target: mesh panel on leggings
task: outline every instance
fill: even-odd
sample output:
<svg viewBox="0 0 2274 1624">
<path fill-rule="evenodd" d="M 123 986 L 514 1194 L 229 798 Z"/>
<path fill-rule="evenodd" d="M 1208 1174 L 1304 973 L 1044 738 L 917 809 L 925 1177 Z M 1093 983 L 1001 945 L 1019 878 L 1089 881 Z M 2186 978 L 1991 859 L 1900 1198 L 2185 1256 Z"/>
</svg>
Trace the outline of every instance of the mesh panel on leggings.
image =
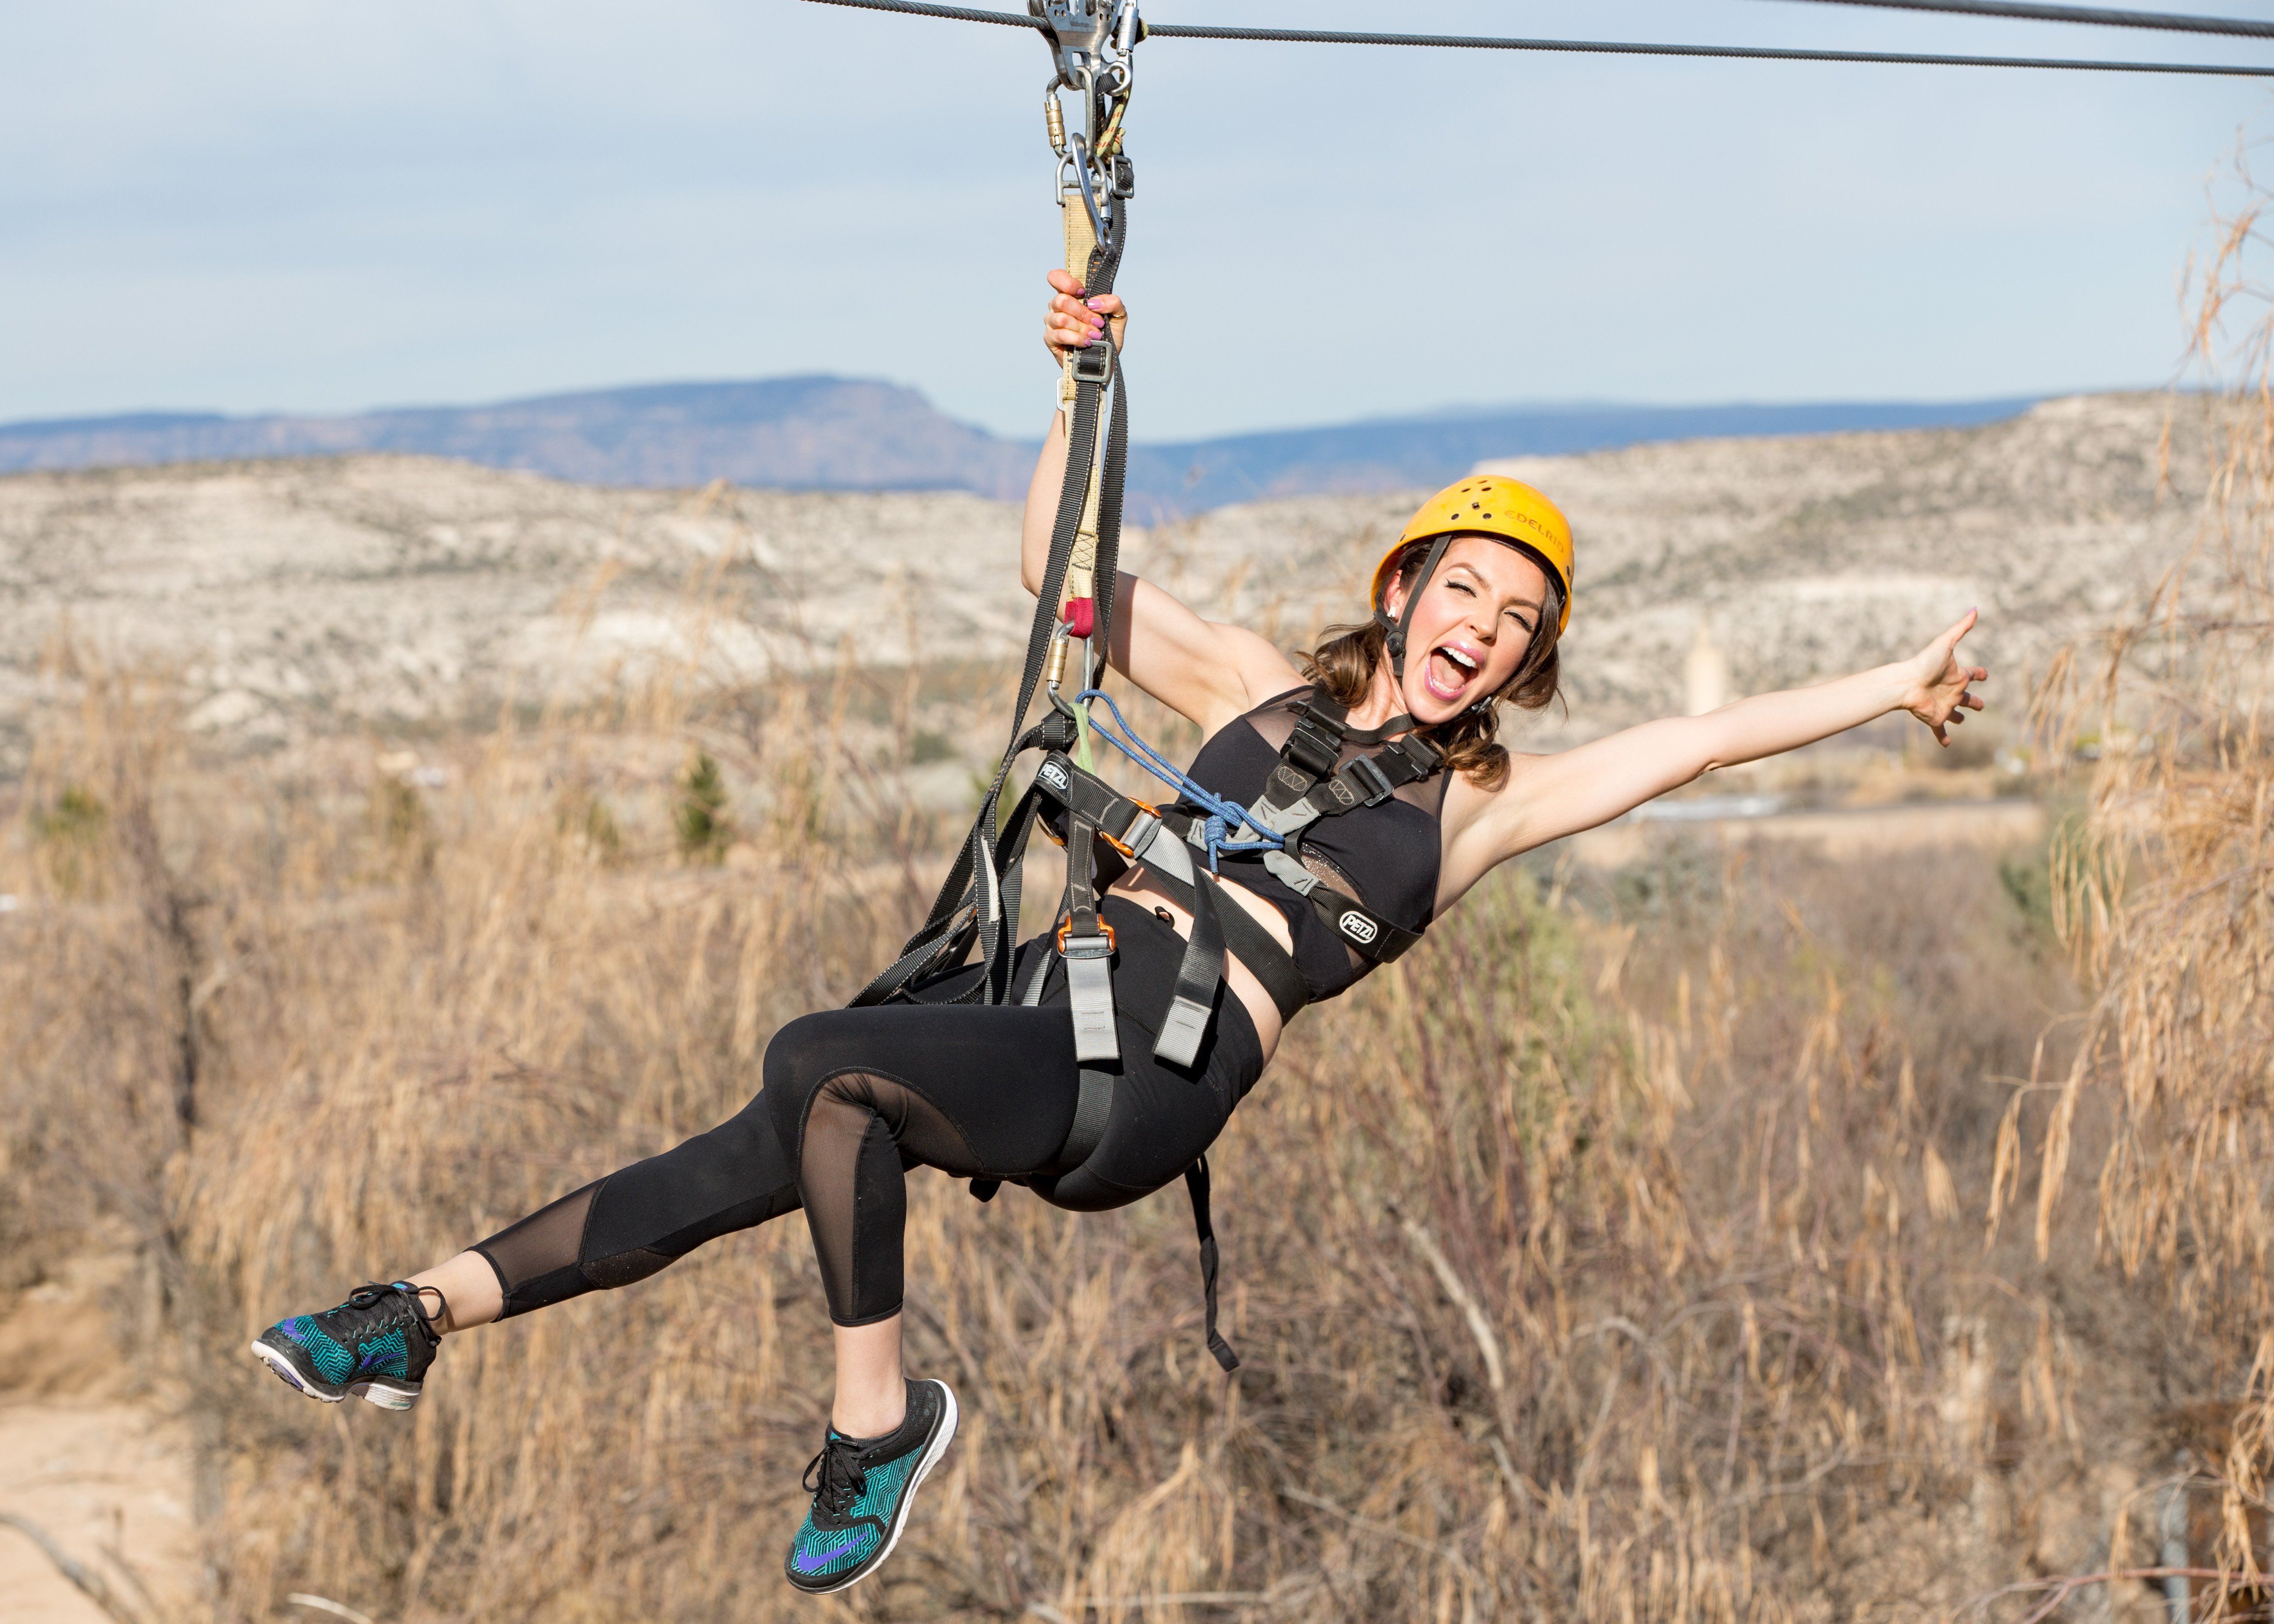
<svg viewBox="0 0 2274 1624">
<path fill-rule="evenodd" d="M 595 1181 L 530 1214 L 473 1248 L 488 1260 L 498 1275 L 504 1301 L 503 1318 L 576 1294 L 584 1285 L 577 1263 L 589 1208 L 603 1181 Z"/>
<path fill-rule="evenodd" d="M 960 1177 L 986 1172 L 963 1135 L 942 1111 L 900 1079 L 875 1073 L 849 1071 L 827 1079 L 815 1093 L 806 1116 L 797 1162 L 799 1187 L 834 1322 L 852 1327 L 885 1319 L 900 1310 L 906 1204 L 904 1156 Z"/>
<path fill-rule="evenodd" d="M 784 1214 L 798 1205 L 794 1170 L 763 1094 L 728 1121 L 660 1154 L 630 1165 L 545 1207 L 473 1248 L 488 1259 L 500 1279 L 507 1317 L 565 1301 L 593 1289 L 619 1288 L 645 1279 L 704 1243 Z"/>
</svg>

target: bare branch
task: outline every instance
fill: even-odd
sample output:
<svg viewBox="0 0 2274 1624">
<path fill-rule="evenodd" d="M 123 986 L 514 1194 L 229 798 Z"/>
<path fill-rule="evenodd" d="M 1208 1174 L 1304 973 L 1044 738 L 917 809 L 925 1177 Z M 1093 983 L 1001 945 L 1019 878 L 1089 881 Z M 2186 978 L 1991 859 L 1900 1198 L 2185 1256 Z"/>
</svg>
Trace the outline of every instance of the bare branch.
<svg viewBox="0 0 2274 1624">
<path fill-rule="evenodd" d="M 73 1559 L 45 1530 L 24 1517 L 0 1511 L 0 1526 L 12 1529 L 30 1540 L 46 1557 L 60 1575 L 79 1590 L 117 1624 L 150 1624 L 125 1605 L 124 1602 L 99 1573 Z"/>
</svg>

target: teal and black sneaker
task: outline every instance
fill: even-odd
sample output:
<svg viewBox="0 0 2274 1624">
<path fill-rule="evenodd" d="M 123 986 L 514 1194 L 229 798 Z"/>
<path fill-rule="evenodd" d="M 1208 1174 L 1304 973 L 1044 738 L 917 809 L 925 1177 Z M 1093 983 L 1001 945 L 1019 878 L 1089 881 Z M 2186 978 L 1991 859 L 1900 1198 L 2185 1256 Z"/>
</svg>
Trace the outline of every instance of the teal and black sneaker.
<svg viewBox="0 0 2274 1624">
<path fill-rule="evenodd" d="M 916 1488 L 945 1452 L 956 1432 L 958 1411 L 953 1395 L 942 1381 L 907 1381 L 907 1414 L 900 1429 L 878 1440 L 848 1440 L 832 1427 L 823 1450 L 808 1467 L 804 1486 L 815 1494 L 814 1503 L 788 1553 L 785 1568 L 791 1584 L 809 1594 L 825 1594 L 849 1588 L 883 1563 L 900 1537 Z"/>
<path fill-rule="evenodd" d="M 292 1387 L 327 1402 L 337 1402 L 353 1394 L 385 1410 L 408 1410 L 418 1401 L 423 1376 L 432 1364 L 440 1339 L 418 1289 L 401 1282 L 364 1286 L 336 1307 L 319 1313 L 290 1317 L 267 1329 L 250 1350 Z"/>
</svg>

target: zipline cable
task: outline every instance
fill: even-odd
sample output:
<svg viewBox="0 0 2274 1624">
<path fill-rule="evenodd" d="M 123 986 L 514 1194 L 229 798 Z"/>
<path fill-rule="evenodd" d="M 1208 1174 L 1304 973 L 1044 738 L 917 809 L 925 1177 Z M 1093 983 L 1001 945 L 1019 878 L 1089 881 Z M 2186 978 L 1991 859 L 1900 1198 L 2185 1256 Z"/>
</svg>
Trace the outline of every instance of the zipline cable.
<svg viewBox="0 0 2274 1624">
<path fill-rule="evenodd" d="M 2274 67 L 1949 54 L 1910 53 L 1562 40 L 1216 27 L 1198 26 L 1148 25 L 1146 36 L 1283 42 L 1452 48 L 1575 54 L 1909 65 L 2253 77 L 2274 77 Z M 873 4 L 876 0 L 823 0 L 829 4 Z"/>
<path fill-rule="evenodd" d="M 2262 66 L 1946 54 L 1884 52 L 1359 32 L 1249 28 L 1148 24 L 1141 37 L 1276 42 L 1464 49 L 1586 55 L 2012 69 L 2222 77 L 2274 78 L 2274 66 Z M 928 4 L 922 0 L 812 0 L 822 4 L 1048 31 L 1044 24 L 1031 16 Z"/>
<path fill-rule="evenodd" d="M 2172 13 L 2037 4 L 2021 4 L 2009 0 L 1800 0 L 1804 3 L 1917 11 L 2242 37 L 2274 39 L 2274 22 Z"/>
<path fill-rule="evenodd" d="M 1002 12 L 954 6 L 915 3 L 915 0 L 821 0 L 817 3 L 960 21 L 1003 25 L 1050 33 L 1047 24 L 1028 14 Z"/>
</svg>

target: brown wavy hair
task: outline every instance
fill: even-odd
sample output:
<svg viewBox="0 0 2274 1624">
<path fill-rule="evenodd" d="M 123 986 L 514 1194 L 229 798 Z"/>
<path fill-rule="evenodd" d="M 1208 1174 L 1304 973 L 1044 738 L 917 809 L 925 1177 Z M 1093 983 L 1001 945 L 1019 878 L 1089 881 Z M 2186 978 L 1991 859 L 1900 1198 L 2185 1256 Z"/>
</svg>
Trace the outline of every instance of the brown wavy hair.
<svg viewBox="0 0 2274 1624">
<path fill-rule="evenodd" d="M 1496 741 L 1499 705 L 1509 703 L 1526 710 L 1540 710 L 1560 697 L 1560 592 L 1554 572 L 1542 565 L 1550 589 L 1539 630 L 1514 676 L 1480 709 L 1467 709 L 1449 721 L 1418 730 L 1445 754 L 1447 770 L 1461 773 L 1481 790 L 1496 791 L 1505 784 L 1510 771 L 1508 750 Z M 1299 660 L 1303 674 L 1341 706 L 1354 707 L 1362 702 L 1387 657 L 1387 630 L 1371 618 L 1362 624 L 1329 626 L 1317 646 Z M 1410 591 L 1434 538 L 1427 537 L 1407 544 L 1393 557 L 1390 577 Z"/>
</svg>

